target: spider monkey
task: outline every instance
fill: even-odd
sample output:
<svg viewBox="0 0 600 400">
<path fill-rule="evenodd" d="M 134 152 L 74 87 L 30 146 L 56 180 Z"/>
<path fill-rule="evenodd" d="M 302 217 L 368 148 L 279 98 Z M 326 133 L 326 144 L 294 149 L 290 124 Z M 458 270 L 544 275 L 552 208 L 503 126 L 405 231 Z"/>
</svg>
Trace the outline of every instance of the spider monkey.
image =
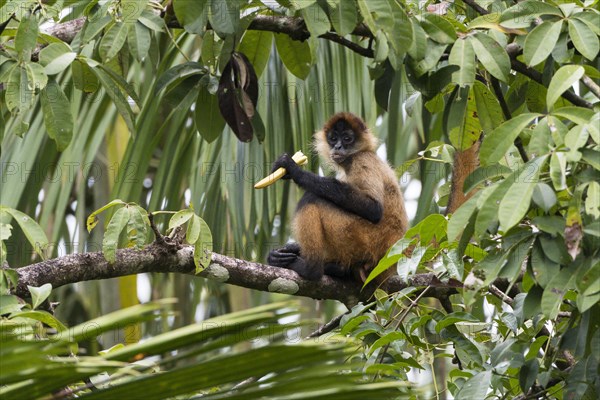
<svg viewBox="0 0 600 400">
<path fill-rule="evenodd" d="M 273 170 L 283 166 L 287 172 L 283 179 L 291 179 L 306 191 L 298 204 L 292 226 L 292 232 L 296 242 L 271 251 L 267 260 L 270 265 L 291 269 L 306 279 L 319 280 L 324 274 L 339 277 L 352 276 L 362 282 L 390 247 L 403 236 L 407 229 L 408 222 L 403 199 L 396 175 L 390 166 L 376 155 L 377 141 L 362 119 L 350 113 L 343 112 L 333 115 L 315 135 L 315 146 L 320 156 L 330 164 L 336 172 L 336 177 L 322 177 L 300 168 L 288 154 L 283 154 L 273 165 Z M 375 283 L 380 284 L 393 272 L 390 268 L 387 274 L 380 275 Z"/>
</svg>

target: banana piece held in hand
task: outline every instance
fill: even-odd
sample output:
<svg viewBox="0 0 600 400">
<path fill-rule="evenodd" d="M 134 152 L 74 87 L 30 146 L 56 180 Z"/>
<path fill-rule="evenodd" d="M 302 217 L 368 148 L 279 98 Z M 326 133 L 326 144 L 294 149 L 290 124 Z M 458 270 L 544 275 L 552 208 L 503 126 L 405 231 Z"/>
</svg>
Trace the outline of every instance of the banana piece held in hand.
<svg viewBox="0 0 600 400">
<path fill-rule="evenodd" d="M 272 184 L 283 177 L 286 173 L 286 169 L 280 166 L 277 170 L 254 185 L 254 189 L 259 189 L 264 188 Z M 308 161 L 307 157 L 300 151 L 297 151 L 291 158 L 299 165 L 305 165 Z"/>
</svg>

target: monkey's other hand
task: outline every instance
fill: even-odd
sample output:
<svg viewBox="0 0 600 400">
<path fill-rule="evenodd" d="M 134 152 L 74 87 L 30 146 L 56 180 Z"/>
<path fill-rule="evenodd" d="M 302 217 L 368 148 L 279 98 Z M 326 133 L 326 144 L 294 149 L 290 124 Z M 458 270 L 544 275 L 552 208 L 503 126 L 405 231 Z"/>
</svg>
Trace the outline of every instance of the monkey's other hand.
<svg viewBox="0 0 600 400">
<path fill-rule="evenodd" d="M 296 163 L 288 153 L 284 153 L 274 162 L 272 168 L 271 173 L 275 172 L 278 168 L 283 168 L 286 170 L 286 174 L 281 179 L 291 179 L 293 171 L 299 168 Z"/>
</svg>

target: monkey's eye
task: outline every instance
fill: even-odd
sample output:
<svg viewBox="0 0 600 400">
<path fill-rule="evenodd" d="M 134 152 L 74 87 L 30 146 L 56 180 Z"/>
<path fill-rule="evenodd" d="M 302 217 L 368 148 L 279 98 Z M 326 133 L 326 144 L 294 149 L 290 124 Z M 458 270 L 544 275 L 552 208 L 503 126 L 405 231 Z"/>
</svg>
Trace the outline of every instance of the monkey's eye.
<svg viewBox="0 0 600 400">
<path fill-rule="evenodd" d="M 342 139 L 345 144 L 349 144 L 352 143 L 353 139 L 354 138 L 350 135 L 344 135 Z"/>
</svg>

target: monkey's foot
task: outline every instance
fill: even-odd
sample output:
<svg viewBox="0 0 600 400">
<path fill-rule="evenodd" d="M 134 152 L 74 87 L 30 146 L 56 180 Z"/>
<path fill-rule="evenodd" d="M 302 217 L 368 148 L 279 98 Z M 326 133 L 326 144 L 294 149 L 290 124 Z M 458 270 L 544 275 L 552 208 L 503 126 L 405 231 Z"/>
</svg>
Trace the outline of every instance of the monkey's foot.
<svg viewBox="0 0 600 400">
<path fill-rule="evenodd" d="M 271 251 L 267 258 L 267 264 L 278 267 L 283 267 L 285 268 L 295 262 L 300 256 L 300 246 L 296 243 L 289 243 L 284 246 L 280 248 Z"/>
<path fill-rule="evenodd" d="M 314 280 L 312 281 L 320 280 L 324 273 L 322 266 L 310 266 L 300 255 L 300 247 L 295 243 L 291 243 L 281 248 L 277 249 L 270 252 L 267 259 L 267 264 L 277 267 L 291 269 L 307 280 Z"/>
</svg>

